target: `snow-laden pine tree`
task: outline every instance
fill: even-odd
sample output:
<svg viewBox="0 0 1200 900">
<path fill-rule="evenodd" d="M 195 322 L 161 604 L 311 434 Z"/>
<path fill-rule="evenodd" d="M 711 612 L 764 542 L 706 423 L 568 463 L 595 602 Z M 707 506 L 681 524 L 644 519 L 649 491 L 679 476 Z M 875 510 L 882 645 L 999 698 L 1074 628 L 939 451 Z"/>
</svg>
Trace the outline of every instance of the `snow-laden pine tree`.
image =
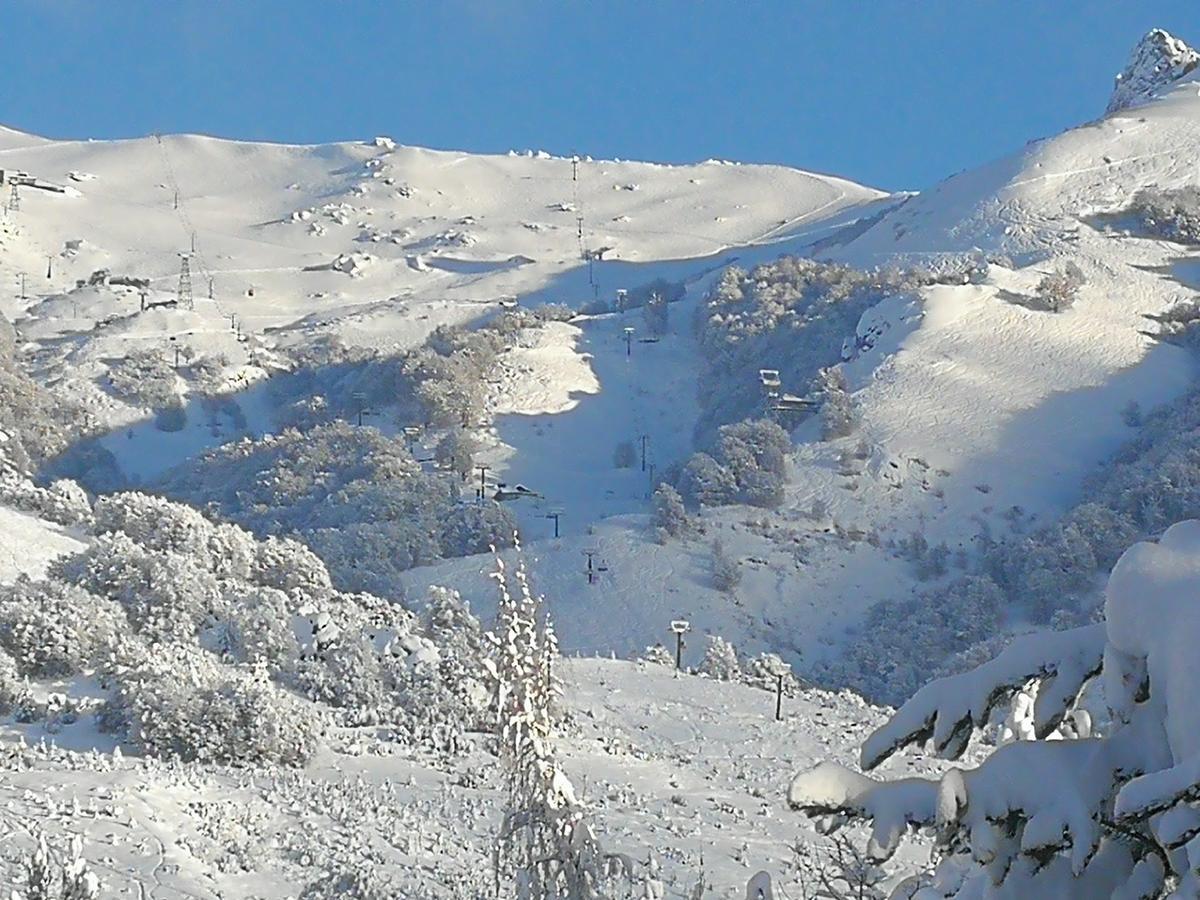
<svg viewBox="0 0 1200 900">
<path fill-rule="evenodd" d="M 868 771 L 905 746 L 931 741 L 939 756 L 958 759 L 999 705 L 1016 701 L 1021 728 L 1009 728 L 1015 738 L 1031 732 L 1035 739 L 1007 742 L 974 769 L 952 768 L 937 780 L 879 781 L 830 762 L 795 777 L 788 796 L 791 806 L 836 825 L 853 818 L 873 822 L 868 851 L 876 860 L 890 857 L 909 827 L 934 829 L 943 855 L 935 870 L 900 887 L 893 895 L 918 900 L 938 898 L 1194 898 L 1200 895 L 1200 690 L 1200 521 L 1186 521 L 1170 527 L 1157 543 L 1137 543 L 1119 558 L 1106 587 L 1105 622 L 1021 639 L 979 669 L 927 684 L 863 744 L 861 764 Z M 1081 701 L 1102 698 L 1107 710 L 1094 729 Z"/>
<path fill-rule="evenodd" d="M 553 672 L 558 653 L 556 637 L 530 584 L 522 556 L 511 573 L 497 554 L 495 578 L 499 588 L 494 657 L 491 661 L 500 755 L 506 775 L 507 804 L 494 857 L 497 896 L 513 897 L 517 900 L 609 900 L 616 884 L 631 877 L 632 865 L 628 857 L 603 851 L 585 809 L 555 757 L 553 709 L 561 688 Z"/>
</svg>

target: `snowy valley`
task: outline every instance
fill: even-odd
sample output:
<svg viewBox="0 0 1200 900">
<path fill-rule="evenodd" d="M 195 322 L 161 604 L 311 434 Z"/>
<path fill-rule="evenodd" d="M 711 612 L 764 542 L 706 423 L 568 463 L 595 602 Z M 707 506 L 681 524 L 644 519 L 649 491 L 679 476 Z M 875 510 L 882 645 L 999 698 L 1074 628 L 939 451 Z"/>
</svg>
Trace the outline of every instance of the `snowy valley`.
<svg viewBox="0 0 1200 900">
<path fill-rule="evenodd" d="M 1194 684 L 1200 504 L 1200 53 L 1156 30 L 1139 42 L 1103 116 L 914 193 L 888 193 L 825 174 L 723 161 L 666 165 L 524 151 L 492 156 L 402 146 L 391 139 L 297 147 L 168 134 L 118 141 L 61 141 L 0 129 L 0 886 L 16 898 L 528 898 L 532 900 L 1200 896 Z"/>
</svg>

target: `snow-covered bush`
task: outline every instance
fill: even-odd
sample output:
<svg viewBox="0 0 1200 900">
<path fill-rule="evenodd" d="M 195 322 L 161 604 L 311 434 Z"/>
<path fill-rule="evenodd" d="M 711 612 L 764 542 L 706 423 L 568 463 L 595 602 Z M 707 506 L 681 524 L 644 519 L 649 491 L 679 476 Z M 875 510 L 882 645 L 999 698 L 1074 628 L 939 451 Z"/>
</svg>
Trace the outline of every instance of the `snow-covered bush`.
<svg viewBox="0 0 1200 900">
<path fill-rule="evenodd" d="M 1200 521 L 1188 521 L 1171 526 L 1157 543 L 1137 543 L 1116 562 L 1105 590 L 1104 622 L 1020 639 L 993 660 L 970 672 L 926 685 L 863 744 L 862 767 L 871 770 L 904 746 L 931 741 L 938 755 L 958 759 L 1001 704 L 1037 695 L 1029 712 L 1035 739 L 1005 744 L 974 769 L 952 768 L 938 780 L 879 781 L 827 762 L 796 777 L 788 793 L 791 805 L 810 814 L 867 819 L 874 823 L 868 851 L 877 860 L 891 856 L 909 827 L 935 829 L 943 857 L 932 874 L 903 895 L 918 900 L 951 897 L 1016 896 L 1097 897 L 1193 897 L 1200 893 L 1200 853 L 1196 846 L 1195 799 L 1200 793 L 1200 706 L 1197 702 L 1195 648 L 1200 636 Z M 1100 683 L 1109 713 L 1094 732 L 1079 703 L 1091 683 Z M 1055 732 L 1067 739 L 1046 741 Z"/>
<path fill-rule="evenodd" d="M 13 471 L 4 471 L 0 466 L 0 503 L 33 513 L 44 519 L 63 525 L 90 527 L 92 522 L 92 507 L 87 492 L 74 481 L 63 479 L 56 480 L 44 488 L 34 484 L 31 480 Z"/>
<path fill-rule="evenodd" d="M 333 644 L 323 648 L 319 657 L 307 657 L 299 663 L 295 684 L 303 695 L 347 711 L 350 724 L 375 724 L 393 719 L 396 702 L 397 679 L 385 664 L 390 659 L 378 653 L 370 640 L 359 634 L 341 635 Z"/>
<path fill-rule="evenodd" d="M 223 616 L 227 606 L 216 577 L 187 555 L 170 551 L 156 552 L 147 549 L 121 532 L 103 534 L 78 555 L 57 559 L 51 566 L 51 575 L 96 595 L 116 601 L 123 609 L 134 631 L 152 641 L 172 640 L 193 641 L 202 627 Z"/>
<path fill-rule="evenodd" d="M 0 647 L 0 716 L 8 714 L 16 703 L 23 689 L 24 683 L 17 662 L 10 653 Z"/>
<path fill-rule="evenodd" d="M 1006 604 L 1005 595 L 990 578 L 979 576 L 966 576 L 927 592 L 885 600 L 872 607 L 858 631 L 840 656 L 820 671 L 822 682 L 848 685 L 877 700 L 894 703 L 903 701 L 927 679 L 931 669 L 954 653 L 994 635 L 999 627 Z"/>
<path fill-rule="evenodd" d="M 255 571 L 258 557 L 263 551 L 250 533 L 231 524 L 212 522 L 193 507 L 139 492 L 123 492 L 97 498 L 93 525 L 97 534 L 122 532 L 149 550 L 177 552 L 186 555 L 218 577 L 249 579 L 263 576 Z"/>
<path fill-rule="evenodd" d="M 99 900 L 102 882 L 91 870 L 82 856 L 82 839 L 77 835 L 72 838 L 65 859 L 60 861 L 52 854 L 44 835 L 38 832 L 36 849 L 24 859 L 23 883 L 11 894 L 12 900 Z"/>
<path fill-rule="evenodd" d="M 1031 308 L 1058 313 L 1070 308 L 1077 298 L 1080 289 L 1086 281 L 1083 273 L 1075 263 L 1069 261 L 1063 268 L 1046 274 L 1038 284 L 1033 297 L 1028 299 L 1022 304 Z"/>
<path fill-rule="evenodd" d="M 853 433 L 858 425 L 859 415 L 842 369 L 836 366 L 821 369 L 817 377 L 822 396 L 821 412 L 823 437 L 827 440 L 845 437 Z"/>
<path fill-rule="evenodd" d="M 699 673 L 714 679 L 724 681 L 736 681 L 740 679 L 741 671 L 736 652 L 732 644 L 718 635 L 709 635 L 705 654 L 698 669 Z"/>
<path fill-rule="evenodd" d="M 691 519 L 687 513 L 682 497 L 677 490 L 668 484 L 664 483 L 658 485 L 652 497 L 651 524 L 660 543 L 665 543 L 666 537 L 678 537 L 688 533 L 692 527 Z"/>
<path fill-rule="evenodd" d="M 694 507 L 744 503 L 765 508 L 775 508 L 782 503 L 786 481 L 786 459 L 791 450 L 791 437 L 778 425 L 768 419 L 743 421 L 719 428 L 715 456 L 702 452 L 694 454 L 682 469 L 677 484 L 679 494 L 686 503 Z"/>
<path fill-rule="evenodd" d="M 837 834 L 824 843 L 797 842 L 794 846 L 795 866 L 803 897 L 822 898 L 829 900 L 884 900 L 889 895 L 882 886 L 887 880 L 887 873 L 846 835 Z"/>
<path fill-rule="evenodd" d="M 115 395 L 136 406 L 155 410 L 178 406 L 179 398 L 177 387 L 178 378 L 165 352 L 150 350 L 133 350 L 110 366 L 108 382 L 111 390 Z"/>
<path fill-rule="evenodd" d="M 1176 190 L 1161 190 L 1157 188 L 1145 188 L 1136 193 L 1127 213 L 1139 233 L 1184 244 L 1200 245 L 1200 188 L 1189 185 Z"/>
<path fill-rule="evenodd" d="M 129 630 L 121 607 L 111 600 L 54 579 L 34 582 L 22 577 L 14 585 L 0 587 L 0 645 L 15 661 L 22 675 L 37 677 L 72 675 L 92 666 L 125 639 Z"/>
<path fill-rule="evenodd" d="M 783 689 L 785 695 L 792 696 L 800 691 L 802 684 L 794 674 L 791 667 L 777 654 L 768 652 L 743 660 L 741 680 L 748 685 L 773 692 L 777 689 L 780 675 L 783 675 Z"/>
<path fill-rule="evenodd" d="M 640 661 L 645 663 L 664 666 L 670 668 L 675 668 L 675 656 L 660 643 L 657 643 L 646 648 L 640 656 Z"/>
<path fill-rule="evenodd" d="M 165 759 L 247 765 L 271 764 L 304 765 L 315 751 L 324 728 L 320 711 L 272 682 L 264 666 L 226 666 L 206 651 L 176 645 L 159 647 L 142 658 L 134 667 L 115 673 L 113 690 L 105 720 L 108 724 L 125 723 L 125 738 L 146 754 Z"/>
<path fill-rule="evenodd" d="M 350 871 L 337 871 L 326 874 L 311 883 L 301 892 L 299 900 L 395 900 L 400 896 L 395 886 L 391 884 L 369 863 L 364 863 L 363 868 L 356 868 Z"/>
<path fill-rule="evenodd" d="M 274 588 L 240 582 L 222 584 L 225 613 L 223 618 L 200 634 L 200 644 L 229 662 L 241 664 L 261 664 L 277 675 L 289 675 L 295 671 L 301 651 L 293 623 L 296 604 L 283 592 Z"/>
</svg>

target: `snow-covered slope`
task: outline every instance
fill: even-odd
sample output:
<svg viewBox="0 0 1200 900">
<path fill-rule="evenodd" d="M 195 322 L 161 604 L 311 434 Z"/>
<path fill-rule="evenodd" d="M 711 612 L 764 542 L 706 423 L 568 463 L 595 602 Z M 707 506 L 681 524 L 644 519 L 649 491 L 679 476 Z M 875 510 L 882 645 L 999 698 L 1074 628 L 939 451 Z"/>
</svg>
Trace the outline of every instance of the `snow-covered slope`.
<svg viewBox="0 0 1200 900">
<path fill-rule="evenodd" d="M 49 563 L 56 557 L 75 552 L 83 547 L 83 542 L 70 534 L 63 527 L 39 518 L 31 514 L 0 505 L 0 584 L 10 584 L 22 575 L 35 579 L 43 576 Z"/>
<path fill-rule="evenodd" d="M 501 796 L 485 773 L 496 761 L 478 746 L 449 764 L 413 748 L 377 741 L 368 730 L 340 729 L 330 736 L 331 748 L 304 771 L 255 772 L 204 765 L 177 766 L 144 759 L 112 757 L 110 741 L 82 721 L 48 735 L 38 726 L 0 726 L 0 754 L 7 768 L 0 790 L 0 824 L 9 838 L 0 860 L 0 879 L 11 885 L 18 870 L 8 858 L 33 846 L 30 830 L 35 822 L 58 854 L 76 833 L 87 837 L 83 856 L 105 883 L 106 896 L 291 898 L 324 875 L 356 867 L 406 895 L 451 900 L 475 896 L 455 877 L 472 876 L 476 885 L 488 883 Z M 663 666 L 580 659 L 565 663 L 567 727 L 560 743 L 565 763 L 612 849 L 635 857 L 637 892 L 654 882 L 665 900 L 683 900 L 702 876 L 716 898 L 742 897 L 750 875 L 765 868 L 785 890 L 797 890 L 797 863 L 821 858 L 824 842 L 810 824 L 786 810 L 783 797 L 793 768 L 829 758 L 850 762 L 857 743 L 882 722 L 881 712 L 849 697 L 816 692 L 784 700 L 784 720 L 774 721 L 774 696 L 768 691 L 691 676 L 676 678 Z M 932 774 L 942 765 L 919 754 L 907 754 L 886 768 L 892 775 Z M 898 875 L 912 871 L 922 858 L 919 844 L 889 867 Z M 63 749 L 38 749 L 43 736 Z M 796 857 L 793 846 L 813 856 Z"/>
<path fill-rule="evenodd" d="M 563 541 L 538 544 L 538 577 L 557 615 L 567 647 L 630 652 L 662 638 L 669 619 L 680 615 L 753 649 L 772 645 L 809 665 L 837 662 L 862 616 L 874 603 L 927 587 L 898 543 L 919 534 L 930 546 L 945 542 L 951 557 L 974 558 L 980 533 L 996 538 L 1051 522 L 1079 499 L 1083 480 L 1137 432 L 1125 410 L 1168 402 L 1193 386 L 1196 368 L 1189 351 L 1153 340 L 1149 321 L 1193 292 L 1174 275 L 1187 248 L 1109 230 L 1101 221 L 1128 206 L 1137 190 L 1195 185 L 1200 141 L 1200 85 L 1184 79 L 1152 101 L 1028 146 L 1016 154 L 954 177 L 883 215 L 875 225 L 848 242 L 824 244 L 828 257 L 860 267 L 896 263 L 943 268 L 955 260 L 989 254 L 994 262 L 978 284 L 944 284 L 885 300 L 864 315 L 843 363 L 863 422 L 850 438 L 823 442 L 814 423 L 799 427 L 787 497 L 779 512 L 733 508 L 704 514 L 704 537 L 657 545 L 644 518 L 617 519 L 589 528 L 601 513 L 636 511 L 642 476 L 602 466 L 618 439 L 648 432 L 660 466 L 680 458 L 675 439 L 696 415 L 677 394 L 691 338 L 685 303 L 661 346 L 640 348 L 626 361 L 618 317 L 583 322 L 581 342 L 600 378 L 568 413 L 505 432 L 527 454 L 520 476 L 536 485 L 556 447 L 575 447 L 568 459 L 590 458 L 587 479 L 577 476 L 551 498 L 565 508 Z M 1057 314 L 1026 307 L 1041 280 L 1071 263 L 1085 280 L 1073 307 Z M 487 567 L 466 559 L 411 573 L 415 589 L 443 580 L 478 594 Z M 710 575 L 713 541 L 736 559 L 743 581 L 732 593 L 717 590 Z M 549 535 L 550 501 L 526 518 L 530 535 Z M 604 561 L 604 572 L 591 584 L 584 575 L 586 550 Z M 554 461 L 554 471 L 575 471 L 568 461 Z"/>
<path fill-rule="evenodd" d="M 731 247 L 768 248 L 787 238 L 853 218 L 885 195 L 843 180 L 774 166 L 745 166 L 714 161 L 690 166 L 554 158 L 542 153 L 484 156 L 399 146 L 388 140 L 303 147 L 244 143 L 194 136 L 159 136 L 123 141 L 51 141 L 6 130 L 0 143 L 0 168 L 17 179 L 18 210 L 7 212 L 0 234 L 0 311 L 19 326 L 30 365 L 65 396 L 81 401 L 110 429 L 145 420 L 148 411 L 104 388 L 113 364 L 141 352 L 170 364 L 201 362 L 218 366 L 229 394 L 246 394 L 246 419 L 269 429 L 249 387 L 275 367 L 274 348 L 304 345 L 326 334 L 350 344 L 387 350 L 414 346 L 439 324 L 472 322 L 518 295 L 523 303 L 611 301 L 617 288 L 641 285 L 665 269 L 685 273 L 713 265 L 703 260 Z M 192 424 L 184 433 L 133 442 L 131 472 L 159 471 L 225 436 Z M 171 308 L 180 284 L 181 255 L 187 255 L 195 307 Z M 132 283 L 75 286 L 101 269 Z M 174 389 L 186 403 L 189 386 L 179 379 Z"/>
<path fill-rule="evenodd" d="M 905 255 L 916 260 L 978 249 L 1008 253 L 1020 262 L 1038 254 L 1061 250 L 1080 238 L 1079 221 L 1094 213 L 1125 206 L 1136 189 L 1149 185 L 1170 188 L 1195 182 L 1194 149 L 1200 136 L 1197 108 L 1200 83 L 1188 79 L 1171 85 L 1163 83 L 1159 100 L 1131 109 L 1120 109 L 1102 118 L 1051 138 L 1033 141 L 1019 152 L 956 175 L 904 203 L 835 256 L 863 266 Z"/>
</svg>

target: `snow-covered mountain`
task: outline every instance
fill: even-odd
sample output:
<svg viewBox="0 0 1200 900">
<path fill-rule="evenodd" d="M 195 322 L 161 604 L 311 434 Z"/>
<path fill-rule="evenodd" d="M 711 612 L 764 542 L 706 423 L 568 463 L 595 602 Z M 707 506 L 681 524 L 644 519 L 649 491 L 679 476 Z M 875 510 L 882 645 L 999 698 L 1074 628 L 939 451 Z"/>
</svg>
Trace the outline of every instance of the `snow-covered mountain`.
<svg viewBox="0 0 1200 900">
<path fill-rule="evenodd" d="M 804 547 L 801 563 L 774 538 L 737 533 L 737 512 L 712 514 L 711 530 L 726 529 L 747 574 L 735 606 L 697 575 L 684 610 L 708 629 L 819 660 L 835 655 L 845 629 L 875 602 L 915 585 L 886 545 L 919 531 L 927 542 L 967 550 L 981 528 L 1003 533 L 1014 508 L 1030 523 L 1051 519 L 1074 503 L 1084 477 L 1131 435 L 1121 411 L 1135 401 L 1146 409 L 1184 393 L 1193 375 L 1189 355 L 1146 337 L 1145 317 L 1163 314 L 1186 292 L 1164 272 L 1178 252 L 1156 241 L 1110 233 L 1098 226 L 1147 186 L 1167 190 L 1193 184 L 1200 101 L 1185 74 L 1190 52 L 1177 40 L 1154 31 L 1141 42 L 1124 86 L 1163 95 L 951 178 L 921 195 L 892 198 L 842 180 L 781 168 L 720 163 L 674 166 L 517 154 L 489 157 L 397 146 L 390 140 L 310 147 L 247 144 L 200 137 L 154 137 L 122 142 L 52 141 L 6 131 L 0 157 L 21 205 L 6 220 L 0 266 L 11 288 L 0 301 L 21 332 L 23 357 L 40 380 L 89 409 L 110 433 L 103 443 L 127 474 L 149 478 L 217 443 L 274 428 L 268 393 L 250 388 L 289 362 L 281 354 L 324 338 L 393 351 L 415 346 L 438 324 L 470 322 L 516 296 L 523 305 L 551 299 L 580 306 L 661 277 L 686 285 L 666 336 L 627 355 L 620 316 L 603 315 L 556 327 L 505 357 L 491 403 L 496 425 L 481 459 L 500 478 L 529 484 L 546 499 L 520 513 L 530 541 L 547 532 L 546 512 L 562 512 L 564 539 L 535 546 L 570 648 L 630 652 L 652 640 L 673 606 L 674 574 L 707 566 L 708 549 L 692 544 L 655 545 L 643 526 L 647 472 L 612 468 L 613 445 L 645 434 L 658 471 L 687 457 L 704 400 L 690 395 L 700 361 L 689 318 L 723 263 L 744 265 L 803 248 L 860 268 L 900 262 L 937 270 L 980 255 L 994 259 L 986 279 L 886 298 L 863 316 L 843 363 L 861 413 L 861 429 L 843 441 L 819 441 L 809 426 L 800 427 L 786 501 L 773 520 Z M 207 375 L 241 407 L 242 427 L 193 415 L 179 431 L 152 427 L 143 404 L 110 388 L 113 366 L 140 351 L 173 363 L 208 364 Z M 650 558 L 662 558 L 663 592 L 614 624 L 579 571 L 584 545 L 596 545 L 607 563 L 605 594 L 631 600 L 640 595 Z M 1073 308 L 1051 316 L 1014 303 L 1069 260 L 1087 280 Z M 480 567 L 469 561 L 413 572 L 412 581 L 473 580 Z M 182 253 L 190 261 L 194 304 L 174 308 Z M 197 384 L 190 374 L 168 387 L 186 407 Z M 874 535 L 852 548 L 830 533 Z M 863 446 L 852 473 L 836 460 Z"/>
<path fill-rule="evenodd" d="M 99 610 L 143 634 L 139 598 L 167 591 L 185 570 L 218 621 L 198 623 L 187 650 L 267 665 L 247 636 L 246 595 L 312 624 L 382 615 L 362 591 L 376 591 L 420 614 L 435 585 L 457 589 L 486 622 L 496 603 L 493 556 L 479 552 L 517 525 L 527 561 L 568 653 L 636 658 L 686 619 L 685 665 L 700 666 L 705 636 L 729 638 L 746 659 L 774 651 L 805 676 L 902 700 L 939 667 L 960 668 L 1018 633 L 1091 621 L 1104 575 L 1124 547 L 1200 510 L 1192 441 L 1200 418 L 1192 337 L 1200 224 L 1200 91 L 1195 50 L 1157 29 L 1140 41 L 1103 117 L 956 175 L 920 194 L 890 195 L 834 177 L 719 161 L 673 166 L 520 153 L 494 157 L 400 146 L 390 140 L 298 147 L 169 135 L 117 142 L 55 141 L 0 131 L 6 214 L 0 229 L 0 310 L 17 328 L 0 401 L 29 419 L 0 427 L 0 583 L 51 573 L 57 603 L 89 590 Z M 851 695 L 804 691 L 787 723 L 758 722 L 763 690 L 663 672 L 653 664 L 588 659 L 569 664 L 564 768 L 593 787 L 595 807 L 622 853 L 653 847 L 677 897 L 704 855 L 730 897 L 744 865 L 781 870 L 794 831 L 771 828 L 776 775 L 820 756 L 842 757 L 882 715 Z M 306 775 L 249 785 L 225 769 L 164 770 L 150 761 L 88 779 L 89 803 L 158 855 L 133 881 L 243 894 L 310 883 L 325 861 L 316 845 L 279 836 L 320 827 L 322 802 L 354 771 L 356 797 L 376 808 L 371 841 L 416 828 L 417 840 L 360 848 L 412 869 L 409 884 L 451 884 L 449 870 L 417 871 L 429 853 L 483 864 L 498 792 L 474 781 L 488 764 L 477 743 L 453 765 L 396 749 L 396 735 L 358 721 L 333 731 Z M 163 514 L 162 534 L 140 521 L 97 524 L 91 502 L 68 483 L 37 489 L 25 477 L 34 465 L 90 483 L 161 490 L 256 532 L 200 524 L 195 512 Z M 783 425 L 788 452 L 764 459 L 716 428 L 767 413 Z M 694 487 L 708 474 L 708 500 L 664 526 L 660 482 Z M 34 707 L 56 708 L 50 694 L 79 692 L 81 708 L 109 688 L 66 678 L 37 685 Z M 55 783 L 77 758 L 19 752 L 31 775 Z M 370 638 L 329 663 L 342 679 L 383 629 L 374 618 Z M 4 456 L 35 427 L 49 459 Z M 71 720 L 62 734 L 81 747 L 114 742 Z M 51 430 L 37 418 L 52 401 L 72 411 Z M 839 407 L 837 428 L 795 409 Z M 253 799 L 236 811 L 215 798 L 235 788 Z M 3 732 L 38 737 L 42 724 L 25 722 Z M 396 818 L 380 810 L 403 802 L 420 813 Z M 787 253 L 820 260 L 810 268 L 777 258 Z M 292 645 L 260 618 L 266 641 Z M 281 685 L 295 674 L 271 652 Z M 416 426 L 417 399 L 436 412 Z M 70 427 L 88 431 L 61 454 Z M 579 312 L 531 312 L 548 302 Z M 279 536 L 307 539 L 314 556 Z M 296 524 L 288 503 L 315 521 Z"/>
<path fill-rule="evenodd" d="M 842 363 L 861 423 L 849 437 L 823 441 L 813 421 L 798 426 L 785 496 L 777 511 L 718 508 L 702 515 L 704 537 L 656 544 L 641 519 L 610 519 L 586 533 L 538 546 L 542 581 L 560 612 L 566 644 L 627 654 L 652 641 L 673 613 L 751 648 L 779 648 L 813 672 L 831 664 L 842 678 L 848 650 L 875 690 L 911 691 L 955 644 L 942 631 L 964 633 L 961 621 L 921 613 L 964 594 L 958 578 L 975 575 L 992 542 L 1027 539 L 1100 491 L 1093 479 L 1115 452 L 1147 440 L 1135 413 L 1178 400 L 1194 389 L 1195 363 L 1190 350 L 1155 339 L 1157 318 L 1195 294 L 1188 247 L 1147 234 L 1122 217 L 1143 189 L 1169 192 L 1195 187 L 1200 134 L 1200 93 L 1187 78 L 1138 108 L 1120 111 L 955 176 L 808 251 L 862 269 L 880 265 L 913 266 L 943 274 L 942 283 L 881 298 L 848 331 Z M 572 414 L 533 422 L 525 447 L 578 446 L 609 497 L 622 492 L 621 474 L 602 471 L 611 442 L 597 439 L 634 396 L 639 422 L 671 424 L 651 432 L 672 451 L 699 414 L 677 402 L 674 385 L 658 399 L 642 386 L 677 377 L 692 341 L 689 312 L 656 349 L 672 361 L 660 370 L 646 352 L 624 367 L 617 320 L 582 326 L 601 392 L 583 400 Z M 969 640 L 1031 625 L 1019 597 L 1034 591 L 1022 579 Z M 1073 266 L 1083 279 L 1073 306 L 1055 314 L 1035 307 L 1042 281 Z M 479 577 L 469 563 L 453 562 L 410 573 L 414 585 L 443 580 L 478 592 Z M 717 588 L 710 575 L 714 540 L 737 561 L 741 581 L 732 592 Z M 597 548 L 608 565 L 602 591 L 579 577 L 582 550 Z M 787 345 L 777 341 L 774 357 L 760 358 L 752 367 L 784 368 Z M 987 258 L 986 274 L 967 278 L 964 267 Z M 859 624 L 881 600 L 885 605 L 865 632 Z M 581 497 L 567 511 L 590 519 Z M 1060 591 L 1047 573 L 1041 593 Z M 616 348 L 611 374 L 602 348 Z M 533 480 L 540 467 L 532 462 L 521 474 Z M 606 406 L 604 384 L 620 386 Z M 620 513 L 636 508 L 608 501 Z"/>
</svg>

